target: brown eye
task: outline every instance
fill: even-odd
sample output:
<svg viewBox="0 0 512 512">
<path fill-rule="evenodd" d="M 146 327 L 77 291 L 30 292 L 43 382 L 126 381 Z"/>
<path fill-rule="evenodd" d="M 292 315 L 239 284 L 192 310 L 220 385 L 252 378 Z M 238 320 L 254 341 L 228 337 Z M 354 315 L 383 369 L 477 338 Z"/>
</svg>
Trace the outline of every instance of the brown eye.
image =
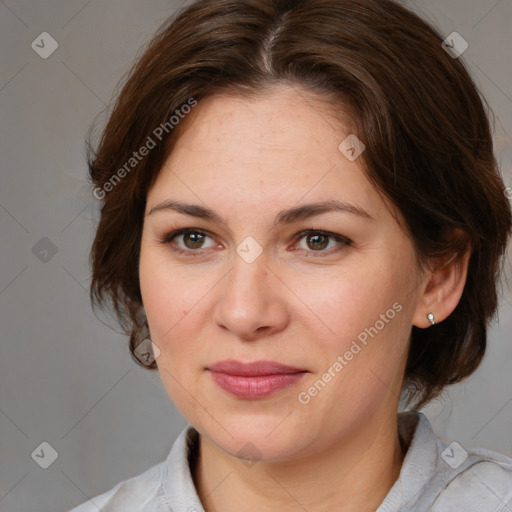
<svg viewBox="0 0 512 512">
<path fill-rule="evenodd" d="M 299 233 L 297 236 L 298 241 L 305 239 L 305 244 L 306 248 L 300 248 L 306 253 L 307 257 L 317 257 L 326 256 L 344 249 L 352 244 L 351 240 L 339 234 L 329 232 L 314 230 L 309 230 Z M 333 241 L 333 248 L 325 250 L 329 245 Z M 307 256 L 307 253 L 319 253 L 312 255 Z"/>
<path fill-rule="evenodd" d="M 192 249 L 196 249 L 201 248 L 201 246 L 204 240 L 204 235 L 200 233 L 196 232 L 191 232 L 183 234 L 183 239 L 184 245 L 188 248 Z"/>
<path fill-rule="evenodd" d="M 172 250 L 178 253 L 194 256 L 195 253 L 200 254 L 202 249 L 209 249 L 203 245 L 206 239 L 211 237 L 203 231 L 188 228 L 184 228 L 170 233 L 161 239 L 161 243 L 171 246 Z"/>
<path fill-rule="evenodd" d="M 316 234 L 312 235 L 308 235 L 305 240 L 308 240 L 308 246 L 314 250 L 321 250 L 328 246 L 329 241 L 328 237 L 325 236 L 321 234 Z"/>
</svg>

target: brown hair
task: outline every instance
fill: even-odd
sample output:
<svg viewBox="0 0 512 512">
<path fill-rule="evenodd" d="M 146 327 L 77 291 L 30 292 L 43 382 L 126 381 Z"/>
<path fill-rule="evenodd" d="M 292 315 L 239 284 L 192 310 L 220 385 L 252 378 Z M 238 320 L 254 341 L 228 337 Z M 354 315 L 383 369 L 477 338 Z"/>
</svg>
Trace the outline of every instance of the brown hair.
<svg viewBox="0 0 512 512">
<path fill-rule="evenodd" d="M 419 407 L 440 394 L 443 388 L 470 375 L 478 366 L 486 349 L 487 325 L 497 309 L 497 280 L 512 222 L 511 208 L 495 160 L 487 106 L 460 58 L 453 58 L 442 46 L 443 39 L 433 27 L 393 0 L 198 0 L 164 24 L 133 67 L 119 95 L 96 151 L 89 142 L 89 168 L 96 195 L 101 197 L 101 215 L 91 253 L 92 276 L 91 295 L 93 306 L 110 304 L 125 332 L 130 335 L 130 350 L 135 361 L 134 350 L 147 335 L 138 276 L 139 255 L 146 196 L 180 132 L 169 120 L 185 111 L 183 106 L 221 91 L 241 95 L 259 94 L 277 83 L 298 84 L 329 100 L 333 114 L 349 110 L 357 135 L 367 147 L 362 156 L 369 180 L 401 211 L 420 261 L 450 255 L 460 256 L 470 245 L 471 255 L 466 284 L 459 304 L 446 320 L 427 329 L 413 328 L 404 384 L 409 403 Z M 130 160 L 137 149 L 149 144 L 150 139 L 156 144 L 143 159 Z"/>
</svg>

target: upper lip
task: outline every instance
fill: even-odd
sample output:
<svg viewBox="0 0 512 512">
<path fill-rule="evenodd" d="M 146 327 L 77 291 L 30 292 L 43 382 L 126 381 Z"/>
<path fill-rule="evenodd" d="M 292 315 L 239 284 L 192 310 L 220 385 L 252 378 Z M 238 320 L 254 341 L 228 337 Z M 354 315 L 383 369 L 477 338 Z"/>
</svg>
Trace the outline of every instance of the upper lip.
<svg viewBox="0 0 512 512">
<path fill-rule="evenodd" d="M 298 373 L 306 371 L 306 370 L 286 365 L 273 361 L 265 361 L 265 360 L 246 363 L 234 360 L 224 360 L 208 366 L 207 369 L 212 371 L 241 376 L 255 376 Z"/>
</svg>

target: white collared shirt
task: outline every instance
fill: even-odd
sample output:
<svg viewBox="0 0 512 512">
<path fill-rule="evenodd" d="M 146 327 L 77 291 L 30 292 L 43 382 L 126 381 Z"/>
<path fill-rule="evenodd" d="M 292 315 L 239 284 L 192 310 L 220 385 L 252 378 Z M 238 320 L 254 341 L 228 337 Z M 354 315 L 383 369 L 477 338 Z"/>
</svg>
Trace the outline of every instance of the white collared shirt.
<svg viewBox="0 0 512 512">
<path fill-rule="evenodd" d="M 398 423 L 400 436 L 408 448 L 399 477 L 376 512 L 512 512 L 512 458 L 486 449 L 465 449 L 459 444 L 442 441 L 436 437 L 425 414 L 413 411 L 398 413 Z M 139 475 L 119 483 L 106 492 L 73 509 L 68 512 L 161 512 L 204 512 L 193 482 L 189 464 L 189 454 L 199 439 L 197 431 L 189 424 L 177 438 L 166 460 L 156 465 Z"/>
</svg>

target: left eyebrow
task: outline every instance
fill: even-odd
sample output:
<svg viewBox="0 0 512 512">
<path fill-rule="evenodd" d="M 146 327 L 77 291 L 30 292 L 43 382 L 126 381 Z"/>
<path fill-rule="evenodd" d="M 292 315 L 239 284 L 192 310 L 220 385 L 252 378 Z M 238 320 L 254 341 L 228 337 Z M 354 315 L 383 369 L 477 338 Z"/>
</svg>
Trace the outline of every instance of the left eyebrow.
<svg viewBox="0 0 512 512">
<path fill-rule="evenodd" d="M 371 220 L 375 220 L 367 211 L 355 205 L 336 200 L 328 200 L 320 202 L 311 203 L 285 210 L 280 211 L 277 215 L 272 227 L 273 228 L 278 225 L 289 224 L 315 216 L 326 213 L 333 212 L 340 212 L 354 215 Z M 172 210 L 182 214 L 196 217 L 227 225 L 225 219 L 210 208 L 199 205 L 185 203 L 170 199 L 158 204 L 151 208 L 147 215 L 164 210 Z"/>
<path fill-rule="evenodd" d="M 374 220 L 372 216 L 365 210 L 355 205 L 337 200 L 328 200 L 323 202 L 311 203 L 286 210 L 283 210 L 279 212 L 273 224 L 273 227 L 279 224 L 289 224 L 301 220 L 325 213 L 334 212 L 338 212 L 347 213 L 371 220 Z"/>
</svg>

